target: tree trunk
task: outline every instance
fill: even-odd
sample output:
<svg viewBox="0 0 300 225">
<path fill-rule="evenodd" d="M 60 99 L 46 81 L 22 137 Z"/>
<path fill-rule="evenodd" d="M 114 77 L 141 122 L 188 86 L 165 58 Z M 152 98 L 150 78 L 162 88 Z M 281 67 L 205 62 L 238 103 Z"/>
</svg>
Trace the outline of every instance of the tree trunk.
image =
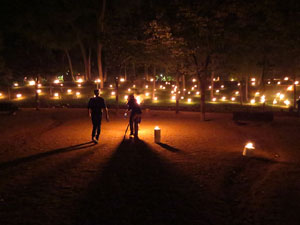
<svg viewBox="0 0 300 225">
<path fill-rule="evenodd" d="M 248 102 L 249 100 L 249 95 L 248 97 L 249 93 L 248 95 L 249 91 L 249 78 L 247 74 L 245 82 L 245 101 Z"/>
<path fill-rule="evenodd" d="M 176 114 L 180 113 L 179 112 L 179 96 L 178 91 L 180 90 L 179 77 L 181 76 L 177 75 L 176 78 L 176 84 L 178 88 L 177 88 L 175 93 L 176 95 L 175 94 L 176 98 Z"/>
<path fill-rule="evenodd" d="M 92 80 L 91 73 L 91 48 L 89 48 L 88 51 L 88 57 L 87 61 L 88 65 L 87 63 L 88 69 L 88 76 L 87 76 L 89 81 Z"/>
<path fill-rule="evenodd" d="M 153 69 L 153 78 L 154 76 L 153 80 L 153 84 L 152 89 L 153 89 L 152 96 L 153 101 L 155 97 L 155 90 L 156 86 L 155 88 L 156 84 L 156 66 L 154 66 Z"/>
<path fill-rule="evenodd" d="M 64 49 L 65 53 L 67 57 L 69 66 L 70 72 L 72 79 L 72 81 L 75 81 L 74 74 L 73 75 L 73 70 L 72 61 L 68 50 L 66 49 Z"/>
<path fill-rule="evenodd" d="M 201 79 L 200 85 L 201 97 L 201 107 L 202 121 L 205 121 L 206 118 L 205 117 L 206 110 L 205 99 L 206 93 L 205 95 L 206 85 L 206 80 L 205 76 L 201 76 L 201 78 L 198 74 L 198 79 Z"/>
<path fill-rule="evenodd" d="M 85 80 L 87 80 L 88 76 L 88 61 L 85 48 L 82 42 L 79 38 L 78 36 L 78 40 L 80 47 L 84 63 L 85 71 Z"/>
<path fill-rule="evenodd" d="M 185 76 L 183 73 L 182 78 L 182 91 L 184 94 L 184 89 L 186 89 L 186 85 Z"/>
<path fill-rule="evenodd" d="M 101 80 L 100 84 L 100 88 L 103 89 L 104 85 L 103 73 L 102 60 L 102 47 L 103 47 L 101 43 L 99 42 L 101 41 L 98 41 L 97 46 L 97 57 L 98 71 L 98 75 L 100 80 Z"/>
<path fill-rule="evenodd" d="M 211 74 L 211 80 L 210 85 L 211 83 L 210 95 L 210 99 L 211 101 L 214 97 L 214 79 L 213 81 L 214 77 L 214 74 L 215 76 L 214 71 L 212 71 Z"/>
<path fill-rule="evenodd" d="M 146 63 L 144 66 L 144 72 L 145 80 L 148 81 L 149 79 L 148 69 L 148 65 Z"/>
</svg>

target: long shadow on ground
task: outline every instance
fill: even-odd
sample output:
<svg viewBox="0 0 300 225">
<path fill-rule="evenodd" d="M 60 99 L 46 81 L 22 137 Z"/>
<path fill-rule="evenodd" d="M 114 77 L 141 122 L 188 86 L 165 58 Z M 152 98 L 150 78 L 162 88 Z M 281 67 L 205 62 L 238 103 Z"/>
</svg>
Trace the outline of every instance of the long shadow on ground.
<svg viewBox="0 0 300 225">
<path fill-rule="evenodd" d="M 36 160 L 53 155 L 67 152 L 71 151 L 78 150 L 94 146 L 95 144 L 94 142 L 90 141 L 91 142 L 87 142 L 76 145 L 66 147 L 52 150 L 45 152 L 40 153 L 21 158 L 16 159 L 11 161 L 0 163 L 0 169 L 4 169 L 9 167 L 16 166 L 20 165 L 20 164 Z"/>
<path fill-rule="evenodd" d="M 203 192 L 197 183 L 174 169 L 168 161 L 161 158 L 143 141 L 135 141 L 125 140 L 119 146 L 99 177 L 92 182 L 86 193 L 79 202 L 77 214 L 79 218 L 76 219 L 76 223 L 81 225 L 116 224 L 121 225 L 128 224 L 165 224 L 217 224 L 211 220 L 214 216 L 209 214 L 213 214 L 215 205 L 210 199 L 209 194 Z"/>
</svg>

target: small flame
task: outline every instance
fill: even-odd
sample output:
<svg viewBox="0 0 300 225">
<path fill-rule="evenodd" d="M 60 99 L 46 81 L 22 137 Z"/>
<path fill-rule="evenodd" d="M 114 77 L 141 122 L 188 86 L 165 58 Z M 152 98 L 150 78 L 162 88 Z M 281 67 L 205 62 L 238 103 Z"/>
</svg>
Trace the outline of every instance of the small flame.
<svg viewBox="0 0 300 225">
<path fill-rule="evenodd" d="M 250 149 L 254 149 L 254 146 L 252 142 L 248 142 L 245 146 L 245 148 Z"/>
</svg>

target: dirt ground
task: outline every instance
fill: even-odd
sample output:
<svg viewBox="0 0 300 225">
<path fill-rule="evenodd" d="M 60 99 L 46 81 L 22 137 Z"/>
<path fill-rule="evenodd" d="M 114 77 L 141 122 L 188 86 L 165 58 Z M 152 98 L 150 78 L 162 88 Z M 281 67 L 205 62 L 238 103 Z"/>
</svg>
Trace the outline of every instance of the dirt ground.
<svg viewBox="0 0 300 225">
<path fill-rule="evenodd" d="M 90 142 L 91 124 L 85 109 L 45 109 L 38 112 L 30 109 L 24 109 L 15 116 L 0 115 L 0 225 L 124 225 L 138 224 L 165 225 L 171 224 L 190 225 L 198 224 L 225 225 L 255 224 L 260 225 L 298 225 L 300 220 L 300 118 L 276 117 L 273 123 L 234 123 L 231 114 L 207 114 L 208 121 L 201 122 L 199 113 L 180 113 L 156 111 L 144 112 L 140 130 L 140 140 L 122 140 L 127 123 L 120 113 L 111 112 L 111 122 L 103 121 L 100 143 L 96 145 Z M 242 151 L 246 141 L 254 141 L 256 148 L 254 157 L 242 157 Z M 162 144 L 155 144 L 153 140 L 153 130 L 156 125 L 161 126 Z"/>
</svg>

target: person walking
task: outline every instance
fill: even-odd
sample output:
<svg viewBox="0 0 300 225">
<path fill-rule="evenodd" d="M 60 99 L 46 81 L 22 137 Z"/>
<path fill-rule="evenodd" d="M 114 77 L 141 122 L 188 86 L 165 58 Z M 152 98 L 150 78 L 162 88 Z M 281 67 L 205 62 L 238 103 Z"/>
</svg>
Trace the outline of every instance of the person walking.
<svg viewBox="0 0 300 225">
<path fill-rule="evenodd" d="M 91 98 L 90 99 L 88 105 L 88 113 L 91 118 L 93 127 L 92 130 L 92 141 L 96 143 L 98 143 L 101 130 L 102 112 L 104 110 L 107 122 L 109 121 L 109 119 L 108 110 L 106 106 L 105 101 L 102 97 L 99 96 L 99 90 L 97 89 L 95 90 L 94 91 L 95 97 Z"/>
<path fill-rule="evenodd" d="M 139 124 L 141 121 L 141 116 L 142 112 L 140 107 L 136 99 L 135 99 L 133 94 L 130 94 L 128 98 L 128 104 L 127 102 L 128 108 L 124 115 L 125 115 L 126 118 L 128 112 L 130 111 L 129 123 L 130 127 L 130 137 L 138 138 L 138 134 Z"/>
</svg>

